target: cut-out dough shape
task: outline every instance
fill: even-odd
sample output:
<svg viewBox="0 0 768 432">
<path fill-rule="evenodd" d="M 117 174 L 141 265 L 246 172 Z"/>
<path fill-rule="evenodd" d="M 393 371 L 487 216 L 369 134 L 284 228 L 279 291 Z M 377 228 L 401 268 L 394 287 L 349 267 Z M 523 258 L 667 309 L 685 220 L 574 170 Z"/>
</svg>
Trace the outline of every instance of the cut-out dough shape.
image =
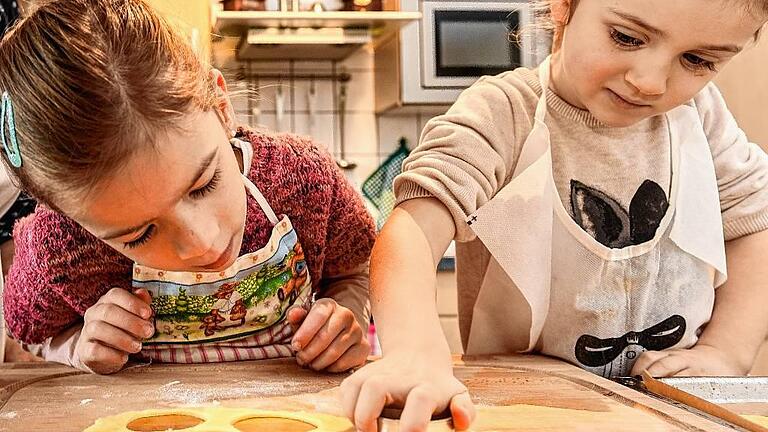
<svg viewBox="0 0 768 432">
<path fill-rule="evenodd" d="M 754 415 L 742 415 L 742 417 L 746 418 L 746 419 L 763 427 L 768 428 L 768 416 Z"/>
<path fill-rule="evenodd" d="M 147 432 L 151 431 L 208 432 L 247 432 L 262 431 L 285 432 L 344 432 L 353 430 L 352 424 L 345 418 L 317 413 L 282 411 L 268 411 L 243 408 L 209 407 L 162 409 L 127 412 L 114 416 L 97 419 L 95 423 L 82 432 Z"/>
</svg>

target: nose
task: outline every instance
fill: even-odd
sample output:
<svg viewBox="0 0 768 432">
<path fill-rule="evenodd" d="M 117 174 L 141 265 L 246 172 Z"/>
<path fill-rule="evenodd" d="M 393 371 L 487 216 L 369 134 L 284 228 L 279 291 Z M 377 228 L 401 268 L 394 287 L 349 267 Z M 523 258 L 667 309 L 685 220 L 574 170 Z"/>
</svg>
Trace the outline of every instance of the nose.
<svg viewBox="0 0 768 432">
<path fill-rule="evenodd" d="M 193 261 L 203 259 L 214 259 L 218 257 L 203 257 L 210 252 L 217 252 L 210 249 L 215 246 L 215 242 L 221 232 L 216 218 L 211 215 L 204 215 L 199 210 L 191 209 L 193 211 L 187 211 L 179 212 L 177 220 L 177 229 L 174 238 L 174 244 L 178 258 L 183 261 Z M 208 264 L 207 262 L 195 262 L 194 265 L 203 265 Z"/>
<path fill-rule="evenodd" d="M 660 61 L 643 61 L 641 60 L 626 72 L 625 77 L 625 81 L 635 90 L 640 94 L 644 96 L 659 96 L 666 93 L 670 67 L 668 63 L 664 64 Z"/>
</svg>

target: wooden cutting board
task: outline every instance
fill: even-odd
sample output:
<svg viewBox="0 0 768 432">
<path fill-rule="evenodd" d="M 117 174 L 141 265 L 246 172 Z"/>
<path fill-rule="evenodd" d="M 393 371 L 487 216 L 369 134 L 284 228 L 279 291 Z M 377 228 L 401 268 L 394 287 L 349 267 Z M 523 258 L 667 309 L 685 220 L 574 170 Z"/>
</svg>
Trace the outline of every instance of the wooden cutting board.
<svg viewBox="0 0 768 432">
<path fill-rule="evenodd" d="M 342 415 L 338 400 L 338 385 L 347 375 L 320 374 L 299 368 L 293 361 L 287 360 L 201 365 L 155 365 L 133 368 L 111 376 L 76 374 L 70 369 L 48 364 L 0 365 L 0 404 L 6 401 L 0 412 L 0 431 L 82 431 L 98 418 L 137 410 L 208 405 L 276 410 L 300 410 Z M 573 430 L 606 431 L 725 431 L 729 429 L 706 419 L 596 376 L 560 361 L 534 356 L 518 357 L 490 357 L 466 359 L 456 363 L 456 374 L 469 388 L 480 413 L 474 431 L 554 431 Z"/>
</svg>

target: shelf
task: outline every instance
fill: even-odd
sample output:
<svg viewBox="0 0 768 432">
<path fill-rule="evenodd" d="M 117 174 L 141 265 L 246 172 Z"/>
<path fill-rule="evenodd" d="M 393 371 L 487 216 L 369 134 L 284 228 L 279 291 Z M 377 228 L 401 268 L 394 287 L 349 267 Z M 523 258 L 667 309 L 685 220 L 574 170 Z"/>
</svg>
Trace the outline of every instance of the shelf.
<svg viewBox="0 0 768 432">
<path fill-rule="evenodd" d="M 403 26 L 413 21 L 421 19 L 421 12 L 372 11 L 366 12 L 345 11 L 331 12 L 285 12 L 271 11 L 267 12 L 259 11 L 217 11 L 215 17 L 214 32 L 223 36 L 243 36 L 249 28 L 363 28 L 370 29 L 374 38 L 397 31 Z"/>
</svg>

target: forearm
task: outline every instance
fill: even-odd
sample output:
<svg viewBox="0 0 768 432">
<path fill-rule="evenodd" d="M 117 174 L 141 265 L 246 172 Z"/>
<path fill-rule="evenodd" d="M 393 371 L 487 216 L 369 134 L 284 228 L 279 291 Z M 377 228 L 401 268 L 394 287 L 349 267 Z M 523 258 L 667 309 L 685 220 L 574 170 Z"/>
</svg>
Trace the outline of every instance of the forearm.
<svg viewBox="0 0 768 432">
<path fill-rule="evenodd" d="M 323 279 L 321 289 L 322 297 L 331 298 L 338 304 L 352 311 L 364 332 L 367 331 L 370 320 L 369 283 L 369 264 L 366 262 L 343 274 L 329 277 Z"/>
<path fill-rule="evenodd" d="M 768 255 L 768 230 L 736 239 L 726 243 L 726 250 L 729 281 L 716 290 L 714 310 L 710 321 L 699 339 L 700 344 L 713 346 L 729 354 L 745 374 L 750 370 L 759 349 L 768 334 L 768 267 L 764 262 L 764 257 Z"/>
<path fill-rule="evenodd" d="M 440 324 L 436 304 L 436 269 L 437 263 L 453 237 L 454 228 L 452 219 L 446 208 L 435 199 L 419 199 L 406 202 L 395 209 L 380 235 L 374 248 L 371 261 L 371 302 L 379 336 L 384 354 L 390 351 L 403 350 L 430 352 L 449 358 L 450 352 Z"/>
</svg>

